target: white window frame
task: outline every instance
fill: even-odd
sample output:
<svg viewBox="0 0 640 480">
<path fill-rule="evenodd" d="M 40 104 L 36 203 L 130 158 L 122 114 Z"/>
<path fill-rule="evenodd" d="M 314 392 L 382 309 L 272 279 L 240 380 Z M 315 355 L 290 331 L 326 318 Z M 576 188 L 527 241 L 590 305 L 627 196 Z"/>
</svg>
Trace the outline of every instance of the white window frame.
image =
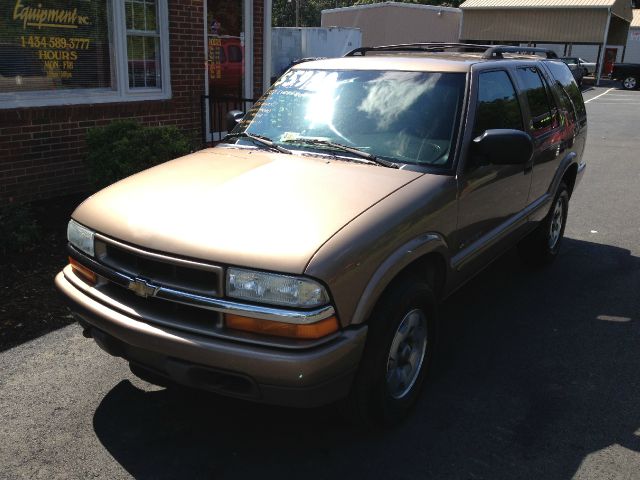
<svg viewBox="0 0 640 480">
<path fill-rule="evenodd" d="M 127 42 L 129 36 L 134 36 L 152 38 L 158 38 L 160 47 L 160 50 L 162 47 L 162 35 L 158 18 L 156 16 L 156 23 L 158 24 L 158 28 L 157 32 L 153 32 L 144 30 L 126 29 L 126 15 L 124 11 L 124 5 L 127 0 L 123 0 L 119 2 L 123 9 L 123 21 L 125 22 L 124 31 L 124 47 L 126 60 L 125 61 L 127 64 L 125 74 L 127 77 L 126 87 L 129 94 L 134 94 L 145 91 L 152 92 L 156 92 L 161 89 L 154 87 L 132 87 L 129 85 L 128 72 Z M 161 50 L 159 56 L 160 66 L 160 82 L 162 86 L 165 81 L 164 70 L 162 67 L 165 61 Z M 160 7 L 158 0 L 155 0 L 158 9 Z"/>
<path fill-rule="evenodd" d="M 109 36 L 112 41 L 112 53 L 111 57 L 114 88 L 94 89 L 75 89 L 52 91 L 29 91 L 0 93 L 0 109 L 26 108 L 35 107 L 126 102 L 157 100 L 166 100 L 171 98 L 168 17 L 168 0 L 156 0 L 157 6 L 157 18 L 160 37 L 160 50 L 161 88 L 129 88 L 127 53 L 127 36 L 124 0 L 107 0 L 107 6 L 109 18 Z"/>
</svg>

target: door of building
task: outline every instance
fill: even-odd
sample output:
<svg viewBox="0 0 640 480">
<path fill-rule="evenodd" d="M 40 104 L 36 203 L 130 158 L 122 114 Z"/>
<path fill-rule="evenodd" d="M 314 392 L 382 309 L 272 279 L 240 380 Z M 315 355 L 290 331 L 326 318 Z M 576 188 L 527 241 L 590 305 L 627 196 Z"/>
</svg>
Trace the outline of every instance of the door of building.
<svg viewBox="0 0 640 480">
<path fill-rule="evenodd" d="M 613 66 L 616 60 L 617 56 L 617 48 L 605 48 L 605 56 L 603 72 L 606 75 L 611 75 L 613 70 Z"/>
<path fill-rule="evenodd" d="M 250 37 L 251 22 L 247 10 L 249 0 L 206 0 L 206 82 L 205 103 L 206 119 L 204 127 L 207 133 L 207 141 L 219 141 L 226 132 L 225 119 L 227 111 L 237 109 L 244 110 L 248 107 L 243 100 L 250 99 L 251 77 L 251 64 L 246 60 L 252 58 L 251 43 L 247 41 Z"/>
</svg>

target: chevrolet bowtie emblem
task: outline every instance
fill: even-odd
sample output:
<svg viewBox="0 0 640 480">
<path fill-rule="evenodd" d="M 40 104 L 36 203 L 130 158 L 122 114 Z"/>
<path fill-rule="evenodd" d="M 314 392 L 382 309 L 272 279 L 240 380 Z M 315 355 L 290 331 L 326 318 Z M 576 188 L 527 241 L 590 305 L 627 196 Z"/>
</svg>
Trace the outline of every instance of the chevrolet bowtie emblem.
<svg viewBox="0 0 640 480">
<path fill-rule="evenodd" d="M 150 297 L 155 295 L 160 288 L 147 282 L 145 279 L 136 278 L 128 284 L 128 288 L 134 292 L 137 295 L 145 298 Z"/>
</svg>

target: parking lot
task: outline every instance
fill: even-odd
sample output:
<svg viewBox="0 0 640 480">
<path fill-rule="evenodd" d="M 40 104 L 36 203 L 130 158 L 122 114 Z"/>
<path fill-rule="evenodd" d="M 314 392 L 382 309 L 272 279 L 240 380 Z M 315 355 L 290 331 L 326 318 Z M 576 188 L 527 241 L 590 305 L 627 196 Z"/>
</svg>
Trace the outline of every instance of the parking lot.
<svg viewBox="0 0 640 480">
<path fill-rule="evenodd" d="M 133 377 L 123 361 L 105 355 L 75 324 L 0 354 L 0 478 L 249 478 L 594 479 L 640 479 L 640 139 L 640 91 L 630 92 L 607 86 L 585 90 L 589 120 L 586 176 L 571 201 L 562 255 L 549 269 L 530 271 L 523 267 L 512 250 L 443 304 L 441 340 L 432 373 L 413 415 L 401 426 L 388 432 L 365 432 L 345 424 L 332 408 L 296 410 L 256 405 L 197 392 L 173 392 L 149 385 Z"/>
</svg>

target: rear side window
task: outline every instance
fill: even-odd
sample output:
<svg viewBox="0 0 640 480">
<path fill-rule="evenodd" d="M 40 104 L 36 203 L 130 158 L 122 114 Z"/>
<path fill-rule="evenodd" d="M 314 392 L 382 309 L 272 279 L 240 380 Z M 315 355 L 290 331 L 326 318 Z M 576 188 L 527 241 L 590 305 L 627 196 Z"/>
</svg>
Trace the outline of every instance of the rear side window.
<svg viewBox="0 0 640 480">
<path fill-rule="evenodd" d="M 532 126 L 535 135 L 539 135 L 543 134 L 557 126 L 557 113 L 555 105 L 548 95 L 547 90 L 538 70 L 534 67 L 526 67 L 516 69 L 519 82 L 526 96 L 530 111 Z"/>
<path fill-rule="evenodd" d="M 563 63 L 555 61 L 545 62 L 555 79 L 570 98 L 577 116 L 579 120 L 584 119 L 586 115 L 586 111 L 581 91 L 577 85 L 571 72 L 567 66 Z"/>
<path fill-rule="evenodd" d="M 474 132 L 474 136 L 480 135 L 485 131 L 491 129 L 512 129 L 523 130 L 522 115 L 515 89 L 507 72 L 502 70 L 481 73 L 479 77 L 478 104 Z"/>
</svg>

